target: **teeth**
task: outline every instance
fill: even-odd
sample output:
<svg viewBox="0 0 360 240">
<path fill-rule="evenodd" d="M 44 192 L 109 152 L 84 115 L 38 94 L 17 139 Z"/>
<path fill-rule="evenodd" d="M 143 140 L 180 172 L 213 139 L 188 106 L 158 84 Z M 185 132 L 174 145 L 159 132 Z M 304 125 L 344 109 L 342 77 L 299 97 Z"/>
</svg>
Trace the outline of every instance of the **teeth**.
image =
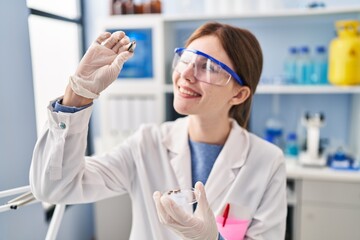
<svg viewBox="0 0 360 240">
<path fill-rule="evenodd" d="M 180 87 L 179 86 L 179 91 L 184 94 L 186 94 L 192 96 L 199 96 L 199 94 L 197 94 L 197 93 L 186 90 Z"/>
</svg>

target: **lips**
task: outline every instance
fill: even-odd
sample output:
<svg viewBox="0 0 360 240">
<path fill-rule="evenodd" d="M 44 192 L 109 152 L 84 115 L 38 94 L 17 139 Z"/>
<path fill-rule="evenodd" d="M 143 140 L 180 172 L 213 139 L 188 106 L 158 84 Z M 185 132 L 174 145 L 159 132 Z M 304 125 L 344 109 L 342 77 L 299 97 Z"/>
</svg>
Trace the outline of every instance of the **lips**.
<svg viewBox="0 0 360 240">
<path fill-rule="evenodd" d="M 195 97 L 199 97 L 202 96 L 198 93 L 189 88 L 180 86 L 179 85 L 178 89 L 180 93 L 184 96 Z"/>
</svg>

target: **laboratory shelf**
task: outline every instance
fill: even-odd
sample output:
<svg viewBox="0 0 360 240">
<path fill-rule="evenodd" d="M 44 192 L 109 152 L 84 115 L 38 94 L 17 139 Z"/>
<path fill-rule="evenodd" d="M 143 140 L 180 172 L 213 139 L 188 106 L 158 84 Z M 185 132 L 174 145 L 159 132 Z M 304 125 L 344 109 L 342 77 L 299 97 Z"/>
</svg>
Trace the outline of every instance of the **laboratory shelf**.
<svg viewBox="0 0 360 240">
<path fill-rule="evenodd" d="M 324 85 L 300 85 L 302 86 L 296 85 L 269 85 L 261 84 L 257 86 L 256 94 L 353 94 L 360 93 L 360 86 L 344 86 Z M 164 89 L 166 93 L 173 93 L 173 88 L 172 84 L 166 84 Z"/>
<path fill-rule="evenodd" d="M 338 170 L 327 167 L 311 167 L 303 166 L 296 161 L 297 160 L 292 160 L 286 159 L 286 167 L 287 179 L 315 180 L 322 181 L 332 181 L 341 182 L 360 183 L 360 170 Z"/>
<path fill-rule="evenodd" d="M 353 13 L 357 14 L 360 10 L 360 5 L 357 7 L 329 8 L 307 9 L 280 9 L 275 11 L 263 12 L 230 13 L 224 14 L 207 14 L 205 13 L 200 15 L 198 14 L 191 15 L 193 14 L 165 15 L 163 17 L 165 22 L 179 22 L 184 21 L 188 22 L 195 21 L 202 21 L 217 19 L 221 20 L 232 19 L 247 19 L 268 18 L 299 17 L 303 17 L 312 16 L 319 17 L 327 15 L 334 15 L 349 14 Z"/>
<path fill-rule="evenodd" d="M 259 94 L 349 94 L 360 93 L 360 86 L 345 86 L 323 85 L 262 85 L 260 84 L 257 88 L 256 93 Z"/>
</svg>

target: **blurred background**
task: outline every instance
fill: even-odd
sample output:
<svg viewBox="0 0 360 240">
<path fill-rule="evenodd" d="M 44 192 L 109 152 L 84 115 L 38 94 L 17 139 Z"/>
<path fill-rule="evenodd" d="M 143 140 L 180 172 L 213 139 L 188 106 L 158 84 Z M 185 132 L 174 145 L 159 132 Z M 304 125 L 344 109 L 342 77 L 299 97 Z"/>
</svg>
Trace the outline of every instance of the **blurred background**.
<svg viewBox="0 0 360 240">
<path fill-rule="evenodd" d="M 287 158 L 289 207 L 287 239 L 360 239 L 360 232 L 357 227 L 360 217 L 360 176 L 359 172 L 360 118 L 360 44 L 359 35 L 360 5 L 358 0 L 335 1 L 275 0 L 226 0 L 222 1 L 206 0 L 107 0 L 103 1 L 89 0 L 41 0 L 14 1 L 6 0 L 0 2 L 0 28 L 2 35 L 0 42 L 0 107 L 0 191 L 28 185 L 28 176 L 32 153 L 37 137 L 46 120 L 46 107 L 49 101 L 62 95 L 68 80 L 88 46 L 103 31 L 123 30 L 138 43 L 135 57 L 126 64 L 117 81 L 96 101 L 90 127 L 88 142 L 88 154 L 95 154 L 107 150 L 130 134 L 142 123 L 151 122 L 159 123 L 179 117 L 172 107 L 171 64 L 174 48 L 183 46 L 185 40 L 194 29 L 206 21 L 218 21 L 231 24 L 251 30 L 259 40 L 264 53 L 264 67 L 260 83 L 255 95 L 249 127 L 250 131 L 282 148 Z M 127 195 L 92 204 L 84 204 L 67 207 L 60 228 L 57 239 L 128 239 L 131 226 L 131 203 Z M 0 239 L 44 239 L 49 225 L 47 218 L 48 210 L 38 203 L 12 211 L 0 213 Z M 0 206 L 9 199 L 0 199 Z"/>
</svg>

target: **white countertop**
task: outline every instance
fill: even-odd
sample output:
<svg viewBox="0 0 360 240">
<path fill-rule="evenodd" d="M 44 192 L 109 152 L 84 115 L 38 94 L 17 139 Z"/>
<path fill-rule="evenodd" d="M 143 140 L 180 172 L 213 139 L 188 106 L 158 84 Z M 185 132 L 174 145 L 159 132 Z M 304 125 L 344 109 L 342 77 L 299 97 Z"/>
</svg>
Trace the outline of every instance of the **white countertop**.
<svg viewBox="0 0 360 240">
<path fill-rule="evenodd" d="M 292 179 L 315 180 L 332 181 L 355 182 L 360 182 L 360 171 L 341 170 L 337 170 L 327 167 L 313 167 L 303 166 L 299 164 L 296 160 L 287 159 L 286 162 L 287 179 Z"/>
</svg>

